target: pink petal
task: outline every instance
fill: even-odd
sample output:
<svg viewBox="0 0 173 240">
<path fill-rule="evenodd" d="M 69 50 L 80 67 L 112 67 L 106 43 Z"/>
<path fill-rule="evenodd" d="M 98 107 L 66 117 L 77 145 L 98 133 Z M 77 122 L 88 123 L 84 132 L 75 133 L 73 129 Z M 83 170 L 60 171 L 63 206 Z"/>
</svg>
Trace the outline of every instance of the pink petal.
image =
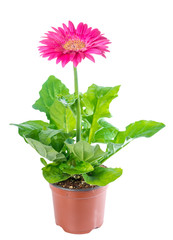
<svg viewBox="0 0 173 240">
<path fill-rule="evenodd" d="M 101 54 L 105 59 L 106 57 L 104 53 Z"/>
<path fill-rule="evenodd" d="M 85 35 L 88 28 L 88 25 L 86 24 L 84 24 L 83 29 L 83 35 Z"/>
<path fill-rule="evenodd" d="M 82 58 L 79 52 L 76 57 L 77 57 L 78 64 L 79 63 L 80 63 L 82 59 Z"/>
<path fill-rule="evenodd" d="M 65 35 L 65 33 L 63 28 L 59 27 L 58 28 L 58 29 L 61 33 L 64 37 Z"/>
<path fill-rule="evenodd" d="M 64 66 L 65 68 L 65 65 L 71 60 L 66 58 L 64 59 L 63 59 L 61 63 L 63 68 Z"/>
<path fill-rule="evenodd" d="M 94 62 L 95 62 L 95 60 L 93 56 L 89 54 L 85 53 L 85 56 L 90 60 Z"/>
<path fill-rule="evenodd" d="M 80 55 L 83 60 L 85 58 L 85 54 L 83 52 L 79 52 Z"/>
<path fill-rule="evenodd" d="M 73 60 L 73 63 L 74 67 L 77 67 L 78 63 L 76 55 Z"/>
<path fill-rule="evenodd" d="M 91 32 L 91 36 L 94 37 L 99 36 L 100 35 L 100 31 L 97 29 L 93 29 Z"/>
<path fill-rule="evenodd" d="M 75 59 L 76 53 L 77 52 L 73 52 L 69 54 L 70 58 L 70 61 L 73 61 L 74 57 Z"/>
<path fill-rule="evenodd" d="M 47 59 L 50 60 L 51 60 L 57 57 L 56 54 L 51 54 L 49 58 Z"/>
<path fill-rule="evenodd" d="M 68 22 L 68 26 L 69 28 L 71 33 L 75 33 L 76 32 L 75 29 L 74 24 L 70 21 Z"/>
<path fill-rule="evenodd" d="M 61 61 L 61 57 L 58 57 L 56 60 L 56 64 L 57 64 Z"/>
<path fill-rule="evenodd" d="M 78 24 L 76 32 L 77 34 L 81 35 L 83 31 L 83 26 L 84 24 L 82 22 Z"/>
<path fill-rule="evenodd" d="M 68 33 L 69 31 L 68 27 L 63 23 L 63 26 L 65 33 Z"/>
<path fill-rule="evenodd" d="M 95 48 L 92 48 L 86 51 L 88 53 L 101 54 L 101 51 L 100 50 Z"/>
<path fill-rule="evenodd" d="M 59 30 L 54 27 L 51 28 L 56 32 L 59 33 Z"/>
</svg>

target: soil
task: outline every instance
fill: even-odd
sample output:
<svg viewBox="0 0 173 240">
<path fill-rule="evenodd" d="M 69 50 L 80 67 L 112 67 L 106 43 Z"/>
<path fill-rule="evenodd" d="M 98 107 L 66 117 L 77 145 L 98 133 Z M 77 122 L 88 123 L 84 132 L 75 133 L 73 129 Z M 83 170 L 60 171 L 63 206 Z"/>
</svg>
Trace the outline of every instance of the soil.
<svg viewBox="0 0 173 240">
<path fill-rule="evenodd" d="M 98 186 L 96 185 L 91 185 L 86 183 L 83 178 L 82 175 L 77 175 L 76 178 L 72 177 L 71 177 L 68 179 L 64 181 L 63 181 L 53 184 L 64 188 L 75 189 L 81 189 L 94 188 Z"/>
<path fill-rule="evenodd" d="M 83 175 L 76 175 L 74 176 L 69 178 L 69 179 L 56 183 L 52 184 L 55 185 L 65 188 L 72 189 L 81 189 L 94 188 L 99 186 L 95 185 L 91 185 L 85 182 L 83 177 L 81 176 Z M 102 165 L 100 166 L 106 168 L 106 166 Z"/>
</svg>

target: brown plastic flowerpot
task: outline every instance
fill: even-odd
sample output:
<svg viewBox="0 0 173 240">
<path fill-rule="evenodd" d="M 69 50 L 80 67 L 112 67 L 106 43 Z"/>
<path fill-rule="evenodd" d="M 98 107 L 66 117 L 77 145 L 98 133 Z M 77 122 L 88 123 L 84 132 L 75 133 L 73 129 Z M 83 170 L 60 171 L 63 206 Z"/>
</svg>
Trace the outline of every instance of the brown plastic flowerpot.
<svg viewBox="0 0 173 240">
<path fill-rule="evenodd" d="M 50 185 L 52 191 L 54 207 L 55 217 L 56 224 L 62 227 L 64 231 L 75 234 L 83 234 L 88 233 L 92 230 L 99 227 L 103 224 L 106 193 L 107 186 L 101 187 L 96 187 L 93 189 L 79 189 L 81 190 L 73 189 L 67 189 L 51 184 Z"/>
</svg>

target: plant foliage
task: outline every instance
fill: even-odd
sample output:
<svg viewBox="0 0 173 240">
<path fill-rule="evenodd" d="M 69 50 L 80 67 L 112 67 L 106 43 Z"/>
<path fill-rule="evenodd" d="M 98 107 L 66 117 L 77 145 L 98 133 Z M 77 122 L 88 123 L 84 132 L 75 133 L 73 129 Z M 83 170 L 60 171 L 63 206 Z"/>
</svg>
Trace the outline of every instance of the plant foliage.
<svg viewBox="0 0 173 240">
<path fill-rule="evenodd" d="M 94 84 L 89 87 L 86 93 L 80 93 L 82 120 L 82 140 L 75 143 L 76 133 L 76 111 L 75 106 L 76 98 L 74 94 L 70 94 L 68 89 L 60 80 L 51 75 L 43 85 L 41 91 L 39 92 L 40 96 L 38 100 L 34 103 L 33 108 L 45 113 L 49 122 L 44 122 L 40 120 L 29 121 L 19 124 L 12 124 L 18 127 L 18 131 L 25 141 L 41 155 L 41 161 L 44 166 L 42 170 L 44 178 L 50 183 L 56 183 L 67 179 L 72 176 L 78 174 L 82 175 L 84 179 L 87 183 L 102 186 L 106 185 L 120 177 L 122 174 L 122 168 L 106 168 L 101 166 L 105 161 L 133 140 L 140 137 L 151 137 L 165 126 L 163 123 L 143 120 L 132 123 L 127 126 L 124 131 L 119 131 L 118 128 L 107 122 L 105 118 L 110 118 L 109 106 L 112 100 L 117 97 L 120 86 L 110 87 L 102 87 Z M 98 143 L 106 144 L 106 151 L 103 151 Z M 47 164 L 46 158 L 49 162 Z"/>
</svg>

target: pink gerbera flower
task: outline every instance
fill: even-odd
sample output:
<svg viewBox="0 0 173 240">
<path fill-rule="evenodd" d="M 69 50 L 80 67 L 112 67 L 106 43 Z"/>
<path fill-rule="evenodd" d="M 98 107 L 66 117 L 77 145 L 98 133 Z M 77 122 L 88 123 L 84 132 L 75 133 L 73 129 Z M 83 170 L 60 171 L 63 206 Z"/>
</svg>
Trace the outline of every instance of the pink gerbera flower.
<svg viewBox="0 0 173 240">
<path fill-rule="evenodd" d="M 110 41 L 101 34 L 101 32 L 97 29 L 88 28 L 87 24 L 79 23 L 76 29 L 73 24 L 70 20 L 67 27 L 64 23 L 62 28 L 60 27 L 56 28 L 52 27 L 54 31 L 50 31 L 44 35 L 44 40 L 40 41 L 43 45 L 38 47 L 42 57 L 48 57 L 48 60 L 56 59 L 57 65 L 60 61 L 63 67 L 70 61 L 72 61 L 75 68 L 85 57 L 95 62 L 94 57 L 90 54 L 97 54 L 105 57 L 105 52 L 109 52 L 107 44 L 110 44 Z"/>
</svg>

